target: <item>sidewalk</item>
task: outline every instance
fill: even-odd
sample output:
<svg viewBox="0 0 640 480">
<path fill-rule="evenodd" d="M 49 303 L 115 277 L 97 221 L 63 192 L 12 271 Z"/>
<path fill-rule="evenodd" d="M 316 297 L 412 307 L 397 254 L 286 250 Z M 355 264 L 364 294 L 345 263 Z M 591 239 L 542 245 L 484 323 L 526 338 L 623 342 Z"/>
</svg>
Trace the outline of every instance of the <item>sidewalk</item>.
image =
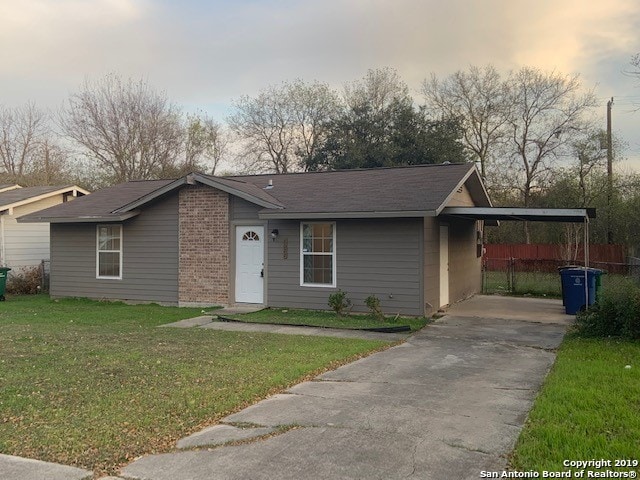
<svg viewBox="0 0 640 480">
<path fill-rule="evenodd" d="M 7 480 L 84 480 L 93 478 L 93 472 L 77 468 L 46 462 L 18 457 L 0 454 L 0 479 Z"/>
</svg>

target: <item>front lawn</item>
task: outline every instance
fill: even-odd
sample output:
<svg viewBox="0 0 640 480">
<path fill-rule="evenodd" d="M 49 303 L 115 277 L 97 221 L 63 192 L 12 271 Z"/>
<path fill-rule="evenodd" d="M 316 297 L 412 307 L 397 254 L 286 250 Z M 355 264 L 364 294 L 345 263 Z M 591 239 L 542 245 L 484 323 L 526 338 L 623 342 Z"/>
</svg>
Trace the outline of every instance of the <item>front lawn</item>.
<svg viewBox="0 0 640 480">
<path fill-rule="evenodd" d="M 419 318 L 413 317 L 387 317 L 383 320 L 376 319 L 372 315 L 354 314 L 339 317 L 335 312 L 274 308 L 268 308 L 257 312 L 245 314 L 230 315 L 226 316 L 235 320 L 256 323 L 264 323 L 288 325 L 301 325 L 319 327 L 350 329 L 359 329 L 388 327 L 409 326 L 413 332 L 425 326 L 430 320 L 423 317 Z"/>
<path fill-rule="evenodd" d="M 571 335 L 566 337 L 559 351 L 554 367 L 547 378 L 518 441 L 512 460 L 512 466 L 518 470 L 534 470 L 540 472 L 544 470 L 564 471 L 563 461 L 599 459 L 611 460 L 622 459 L 639 460 L 640 414 L 640 342 L 611 339 L 586 339 Z"/>
<path fill-rule="evenodd" d="M 173 447 L 176 440 L 216 421 L 226 415 L 316 373 L 385 347 L 387 342 L 332 338 L 227 332 L 202 329 L 154 328 L 158 325 L 200 315 L 202 310 L 79 300 L 52 301 L 43 296 L 9 297 L 0 307 L 0 452 L 88 468 L 99 474 L 116 472 L 118 467 L 143 454 L 164 451 Z"/>
</svg>

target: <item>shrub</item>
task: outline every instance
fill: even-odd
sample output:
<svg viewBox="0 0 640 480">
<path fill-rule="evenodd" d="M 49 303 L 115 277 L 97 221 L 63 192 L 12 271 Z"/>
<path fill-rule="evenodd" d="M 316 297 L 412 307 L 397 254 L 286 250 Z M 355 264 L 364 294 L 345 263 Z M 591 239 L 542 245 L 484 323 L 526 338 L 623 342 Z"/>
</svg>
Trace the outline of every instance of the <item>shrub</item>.
<svg viewBox="0 0 640 480">
<path fill-rule="evenodd" d="M 40 266 L 35 266 L 31 267 L 25 267 L 19 270 L 10 272 L 7 281 L 6 289 L 8 293 L 20 295 L 21 294 L 35 294 L 40 292 L 42 283 L 42 270 Z"/>
<path fill-rule="evenodd" d="M 374 317 L 379 320 L 384 320 L 384 314 L 381 308 L 381 303 L 379 298 L 374 295 L 371 295 L 365 299 L 365 303 L 371 312 Z"/>
<path fill-rule="evenodd" d="M 351 301 L 347 297 L 347 293 L 340 290 L 329 295 L 328 305 L 335 311 L 338 316 L 344 316 L 346 311 L 351 305 Z"/>
<path fill-rule="evenodd" d="M 598 302 L 585 311 L 578 314 L 576 318 L 577 331 L 584 336 L 615 336 L 636 339 L 640 339 L 640 289 L 632 280 L 626 280 L 614 285 L 610 285 L 603 289 Z"/>
</svg>

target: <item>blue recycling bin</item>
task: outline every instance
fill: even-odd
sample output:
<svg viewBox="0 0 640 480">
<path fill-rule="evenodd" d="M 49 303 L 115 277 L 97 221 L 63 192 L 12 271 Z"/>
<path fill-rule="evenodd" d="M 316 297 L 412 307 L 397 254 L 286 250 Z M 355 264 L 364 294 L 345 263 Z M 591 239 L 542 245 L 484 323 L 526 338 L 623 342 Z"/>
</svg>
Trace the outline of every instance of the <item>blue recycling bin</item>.
<svg viewBox="0 0 640 480">
<path fill-rule="evenodd" d="M 563 302 L 566 314 L 574 315 L 588 306 L 594 304 L 596 299 L 596 284 L 603 271 L 598 269 L 581 267 L 575 267 L 571 268 L 564 268 L 560 270 L 562 286 Z M 586 289 L 585 286 L 585 279 L 586 281 Z"/>
</svg>

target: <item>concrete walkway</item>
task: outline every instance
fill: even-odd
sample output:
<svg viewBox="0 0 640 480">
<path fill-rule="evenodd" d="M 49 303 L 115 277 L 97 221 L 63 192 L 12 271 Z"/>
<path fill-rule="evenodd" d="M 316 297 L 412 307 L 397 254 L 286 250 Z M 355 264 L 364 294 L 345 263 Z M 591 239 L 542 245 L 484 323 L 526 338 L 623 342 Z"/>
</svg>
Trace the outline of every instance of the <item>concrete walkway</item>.
<svg viewBox="0 0 640 480">
<path fill-rule="evenodd" d="M 411 333 L 386 333 L 357 330 L 296 326 L 237 322 L 219 321 L 209 314 L 197 317 L 183 320 L 159 326 L 162 328 L 190 328 L 197 327 L 206 329 L 245 332 L 257 332 L 294 335 L 321 336 L 343 338 L 351 338 L 392 341 L 405 340 Z"/>
<path fill-rule="evenodd" d="M 482 470 L 501 470 L 505 465 L 537 392 L 555 357 L 554 349 L 561 341 L 570 317 L 563 315 L 560 301 L 499 297 L 478 297 L 449 309 L 449 314 L 409 338 L 407 342 L 297 385 L 285 393 L 271 397 L 223 420 L 222 424 L 181 440 L 178 445 L 188 450 L 145 457 L 123 468 L 124 477 L 146 480 L 277 479 L 319 478 L 326 479 L 478 479 Z M 219 446 L 229 441 L 241 441 L 246 443 Z"/>
<path fill-rule="evenodd" d="M 215 321 L 200 327 L 207 329 L 247 332 L 257 332 L 283 334 L 332 337 L 345 338 L 364 339 L 394 341 L 406 339 L 411 333 L 386 333 L 357 330 L 338 329 L 311 327 L 265 324 Z"/>
<path fill-rule="evenodd" d="M 93 472 L 73 467 L 14 456 L 0 454 L 0 479 L 7 480 L 85 480 L 93 478 Z"/>
</svg>

